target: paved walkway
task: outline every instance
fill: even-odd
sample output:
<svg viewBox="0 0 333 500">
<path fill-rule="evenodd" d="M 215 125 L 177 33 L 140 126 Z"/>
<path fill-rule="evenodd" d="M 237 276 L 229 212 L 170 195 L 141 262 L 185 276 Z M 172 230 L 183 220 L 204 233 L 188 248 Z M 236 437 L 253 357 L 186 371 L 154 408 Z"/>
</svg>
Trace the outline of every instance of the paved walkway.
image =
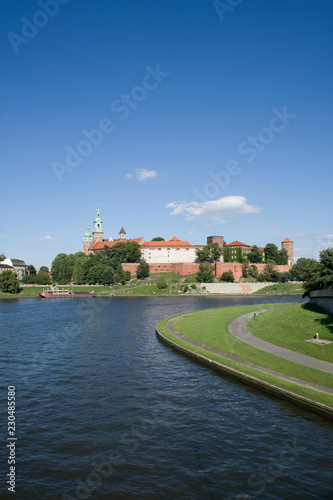
<svg viewBox="0 0 333 500">
<path fill-rule="evenodd" d="M 251 362 L 223 352 L 205 345 L 205 344 L 195 341 L 176 331 L 173 327 L 174 322 L 182 316 L 178 316 L 168 321 L 166 326 L 169 331 L 178 338 L 203 349 L 209 352 L 215 353 L 223 358 L 228 359 L 257 370 L 274 376 L 278 378 L 322 392 L 333 395 L 333 389 L 296 378 L 256 365 Z M 229 331 L 232 324 L 236 321 L 246 316 L 249 316 L 245 322 L 245 329 L 248 334 L 253 337 L 246 329 L 246 324 L 249 320 L 253 316 L 254 312 L 252 312 L 234 320 L 229 326 Z M 258 314 L 275 308 L 268 309 L 264 309 L 259 311 L 254 311 Z M 325 362 L 321 362 L 330 365 L 333 370 L 333 364 Z M 273 347 L 278 347 L 266 342 L 265 343 Z M 236 324 L 239 333 L 241 333 L 240 328 Z M 313 357 L 305 356 L 307 358 L 314 359 Z M 284 349 L 290 353 L 291 351 Z"/>
<path fill-rule="evenodd" d="M 247 329 L 247 324 L 254 315 L 254 311 L 240 316 L 229 325 L 229 332 L 235 337 L 247 344 L 269 353 L 273 354 L 298 364 L 323 371 L 333 374 L 333 363 L 321 360 L 284 348 L 275 345 L 259 338 L 251 334 Z M 257 315 L 277 308 L 275 308 L 263 309 L 255 311 Z"/>
</svg>

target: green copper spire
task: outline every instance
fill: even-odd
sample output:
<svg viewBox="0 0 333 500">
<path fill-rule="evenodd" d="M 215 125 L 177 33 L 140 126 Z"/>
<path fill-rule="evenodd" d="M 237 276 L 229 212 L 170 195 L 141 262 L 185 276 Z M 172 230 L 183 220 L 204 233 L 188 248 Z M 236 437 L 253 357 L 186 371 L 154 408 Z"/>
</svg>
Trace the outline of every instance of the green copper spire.
<svg viewBox="0 0 333 500">
<path fill-rule="evenodd" d="M 99 205 L 96 214 L 96 216 L 94 220 L 94 233 L 103 233 L 103 225 L 101 217 L 101 213 L 99 207 Z"/>
<path fill-rule="evenodd" d="M 91 243 L 93 240 L 92 235 L 90 229 L 89 223 L 88 222 L 87 227 L 83 241 L 83 243 Z"/>
</svg>

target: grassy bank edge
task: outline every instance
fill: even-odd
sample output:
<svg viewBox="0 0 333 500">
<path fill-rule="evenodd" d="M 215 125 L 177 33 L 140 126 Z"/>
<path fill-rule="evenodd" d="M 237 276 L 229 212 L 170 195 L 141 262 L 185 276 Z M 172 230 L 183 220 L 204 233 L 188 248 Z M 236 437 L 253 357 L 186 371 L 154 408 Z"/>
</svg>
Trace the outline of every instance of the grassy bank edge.
<svg viewBox="0 0 333 500">
<path fill-rule="evenodd" d="M 241 381 L 247 384 L 286 400 L 289 400 L 301 406 L 309 409 L 333 420 L 333 396 L 293 383 L 278 378 L 271 375 L 222 357 L 214 353 L 208 352 L 204 349 L 191 344 L 174 336 L 166 327 L 168 321 L 174 317 L 185 315 L 183 313 L 166 318 L 157 324 L 156 331 L 160 338 L 165 342 L 186 355 L 200 362 Z"/>
</svg>

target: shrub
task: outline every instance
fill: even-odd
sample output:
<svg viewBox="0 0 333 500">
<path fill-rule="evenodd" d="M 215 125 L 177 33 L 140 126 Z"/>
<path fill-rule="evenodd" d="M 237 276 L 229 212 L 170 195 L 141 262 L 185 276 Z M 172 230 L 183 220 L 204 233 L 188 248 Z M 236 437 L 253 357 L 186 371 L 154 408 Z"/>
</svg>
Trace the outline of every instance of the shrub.
<svg viewBox="0 0 333 500">
<path fill-rule="evenodd" d="M 150 273 L 149 264 L 143 259 L 142 259 L 137 269 L 136 274 L 137 278 L 140 279 L 144 279 L 148 277 L 149 277 Z"/>
<path fill-rule="evenodd" d="M 229 282 L 233 283 L 235 281 L 234 278 L 233 274 L 231 270 L 230 270 L 223 273 L 220 278 L 220 281 L 225 282 Z"/>
<path fill-rule="evenodd" d="M 265 275 L 261 272 L 262 273 L 259 273 L 257 278 L 257 282 L 266 282 L 267 280 Z"/>
<path fill-rule="evenodd" d="M 256 279 L 258 278 L 259 274 L 258 268 L 253 263 L 249 268 L 249 275 Z"/>
<path fill-rule="evenodd" d="M 157 287 L 160 289 L 165 289 L 167 288 L 167 284 L 165 280 L 163 278 L 161 279 L 157 282 Z"/>
<path fill-rule="evenodd" d="M 214 282 L 213 267 L 209 262 L 202 262 L 199 267 L 199 270 L 197 274 L 197 278 L 196 278 L 198 282 L 209 283 L 210 283 Z"/>
</svg>

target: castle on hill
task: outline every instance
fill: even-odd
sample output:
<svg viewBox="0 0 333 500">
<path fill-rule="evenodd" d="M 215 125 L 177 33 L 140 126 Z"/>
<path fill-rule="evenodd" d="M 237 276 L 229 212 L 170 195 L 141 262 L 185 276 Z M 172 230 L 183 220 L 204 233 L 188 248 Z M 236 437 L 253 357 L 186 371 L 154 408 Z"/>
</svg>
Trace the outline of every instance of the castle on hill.
<svg viewBox="0 0 333 500">
<path fill-rule="evenodd" d="M 104 246 L 111 247 L 120 242 L 134 241 L 140 245 L 143 259 L 160 271 L 163 266 L 170 264 L 193 264 L 197 261 L 196 249 L 203 249 L 205 245 L 192 245 L 187 241 L 180 240 L 175 236 L 167 241 L 146 241 L 144 237 L 128 239 L 125 231 L 123 227 L 119 231 L 117 239 L 110 238 L 106 239 L 104 237 L 103 223 L 100 210 L 98 206 L 95 218 L 92 233 L 88 222 L 87 227 L 83 240 L 83 252 L 88 255 L 102 250 Z M 207 239 L 207 244 L 218 243 L 222 249 L 224 247 L 229 247 L 231 251 L 232 260 L 236 260 L 237 249 L 241 249 L 241 252 L 246 255 L 253 247 L 237 240 L 225 245 L 223 236 L 209 236 Z M 293 241 L 287 238 L 281 242 L 281 248 L 286 249 L 288 256 L 288 266 L 293 265 Z M 264 248 L 258 247 L 262 254 L 264 263 Z"/>
</svg>

